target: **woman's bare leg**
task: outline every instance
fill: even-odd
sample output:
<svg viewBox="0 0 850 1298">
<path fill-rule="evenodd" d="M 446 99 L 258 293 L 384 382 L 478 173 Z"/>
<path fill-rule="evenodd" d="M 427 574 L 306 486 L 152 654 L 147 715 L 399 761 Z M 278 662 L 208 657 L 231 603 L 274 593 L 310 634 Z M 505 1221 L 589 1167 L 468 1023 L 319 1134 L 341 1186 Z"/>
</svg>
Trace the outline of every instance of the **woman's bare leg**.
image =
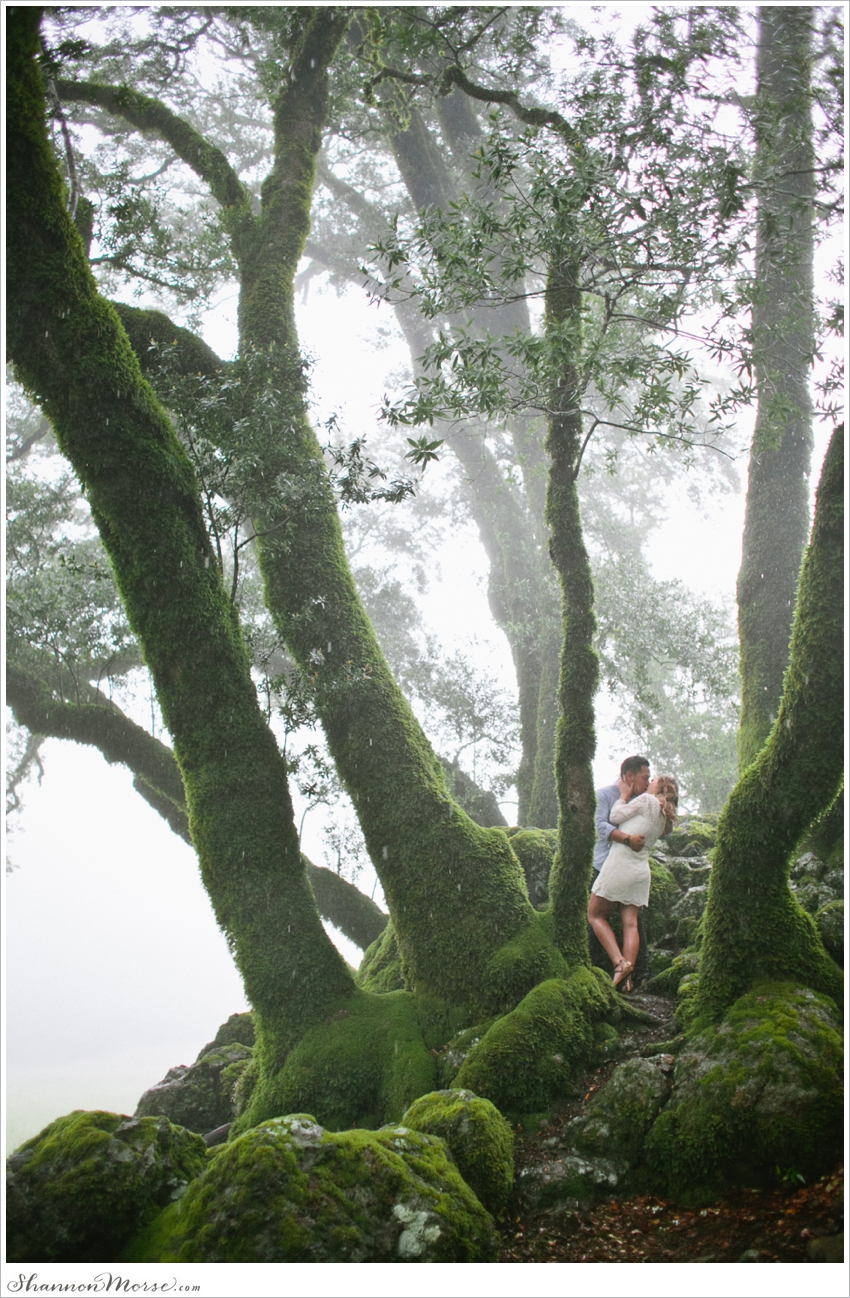
<svg viewBox="0 0 850 1298">
<path fill-rule="evenodd" d="M 618 945 L 616 936 L 606 918 L 618 904 L 591 892 L 587 915 L 588 922 L 615 967 L 625 958 Z"/>
<path fill-rule="evenodd" d="M 621 905 L 621 915 L 623 927 L 623 956 L 634 968 L 636 964 L 640 947 L 640 939 L 638 927 L 638 907 L 633 905 Z"/>
</svg>

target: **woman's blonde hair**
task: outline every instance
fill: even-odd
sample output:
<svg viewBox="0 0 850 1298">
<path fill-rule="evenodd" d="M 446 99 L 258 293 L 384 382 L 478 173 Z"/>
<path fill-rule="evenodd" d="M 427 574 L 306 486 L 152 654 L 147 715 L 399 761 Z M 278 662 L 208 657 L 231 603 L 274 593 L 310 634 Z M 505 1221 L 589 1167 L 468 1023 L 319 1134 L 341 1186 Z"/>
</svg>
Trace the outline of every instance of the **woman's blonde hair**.
<svg viewBox="0 0 850 1298">
<path fill-rule="evenodd" d="M 679 793 L 678 784 L 674 776 L 667 774 L 657 775 L 658 785 L 656 796 L 668 823 L 666 828 L 667 832 L 678 819 L 678 801 Z"/>
</svg>

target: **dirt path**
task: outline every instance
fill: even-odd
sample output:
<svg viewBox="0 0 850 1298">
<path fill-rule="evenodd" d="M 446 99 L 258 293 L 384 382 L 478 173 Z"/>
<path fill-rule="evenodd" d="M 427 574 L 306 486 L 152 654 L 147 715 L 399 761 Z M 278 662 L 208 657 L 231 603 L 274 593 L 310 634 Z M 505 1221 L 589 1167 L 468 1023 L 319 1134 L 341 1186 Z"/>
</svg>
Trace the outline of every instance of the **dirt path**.
<svg viewBox="0 0 850 1298">
<path fill-rule="evenodd" d="M 688 1211 L 669 1201 L 648 1195 L 607 1198 L 593 1207 L 575 1211 L 565 1203 L 537 1209 L 526 1206 L 518 1189 L 498 1221 L 504 1243 L 501 1262 L 759 1262 L 805 1262 L 811 1260 L 808 1251 L 811 1240 L 824 1240 L 813 1249 L 834 1250 L 843 1221 L 843 1168 L 838 1150 L 835 1171 L 812 1185 L 787 1184 L 767 1191 L 741 1189 L 711 1207 Z M 630 1028 L 621 1036 L 618 1057 L 587 1071 L 579 1080 L 572 1096 L 560 1106 L 552 1120 L 534 1133 L 518 1131 L 515 1155 L 518 1186 L 522 1169 L 543 1164 L 561 1144 L 561 1133 L 569 1121 L 580 1114 L 617 1064 L 632 1055 L 655 1053 L 654 1047 L 675 1035 L 672 1019 L 675 1002 L 664 997 L 634 994 L 633 1003 L 655 1016 L 656 1025 Z"/>
</svg>

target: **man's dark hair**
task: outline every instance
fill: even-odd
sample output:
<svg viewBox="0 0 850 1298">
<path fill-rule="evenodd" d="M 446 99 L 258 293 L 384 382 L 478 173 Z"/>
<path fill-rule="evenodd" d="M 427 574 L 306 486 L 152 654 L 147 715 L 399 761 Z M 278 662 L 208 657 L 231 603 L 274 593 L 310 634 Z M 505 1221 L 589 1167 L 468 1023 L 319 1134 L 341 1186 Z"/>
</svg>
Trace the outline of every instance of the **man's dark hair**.
<svg viewBox="0 0 850 1298">
<path fill-rule="evenodd" d="M 620 769 L 621 778 L 625 777 L 627 773 L 637 773 L 644 767 L 649 767 L 650 763 L 649 759 L 642 756 L 637 755 L 626 758 L 622 763 Z"/>
</svg>

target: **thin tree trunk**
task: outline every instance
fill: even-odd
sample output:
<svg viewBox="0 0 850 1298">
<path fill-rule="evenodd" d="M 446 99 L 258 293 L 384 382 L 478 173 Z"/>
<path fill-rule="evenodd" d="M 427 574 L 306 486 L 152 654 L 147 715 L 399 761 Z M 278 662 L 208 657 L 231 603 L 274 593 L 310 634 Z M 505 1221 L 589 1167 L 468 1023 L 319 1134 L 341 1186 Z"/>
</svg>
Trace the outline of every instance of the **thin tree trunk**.
<svg viewBox="0 0 850 1298">
<path fill-rule="evenodd" d="M 595 795 L 591 762 L 595 751 L 594 702 L 599 676 L 598 661 L 593 645 L 595 630 L 592 575 L 582 532 L 576 481 L 581 443 L 581 421 L 576 360 L 581 338 L 581 300 L 577 268 L 567 263 L 550 266 L 546 291 L 546 331 L 559 378 L 550 395 L 551 410 L 547 445 L 551 458 L 547 513 L 551 532 L 550 553 L 562 587 L 563 640 L 561 653 L 555 773 L 559 805 L 558 843 L 550 884 L 551 908 L 555 940 L 570 963 L 589 963 L 586 914 L 595 832 Z"/>
</svg>

